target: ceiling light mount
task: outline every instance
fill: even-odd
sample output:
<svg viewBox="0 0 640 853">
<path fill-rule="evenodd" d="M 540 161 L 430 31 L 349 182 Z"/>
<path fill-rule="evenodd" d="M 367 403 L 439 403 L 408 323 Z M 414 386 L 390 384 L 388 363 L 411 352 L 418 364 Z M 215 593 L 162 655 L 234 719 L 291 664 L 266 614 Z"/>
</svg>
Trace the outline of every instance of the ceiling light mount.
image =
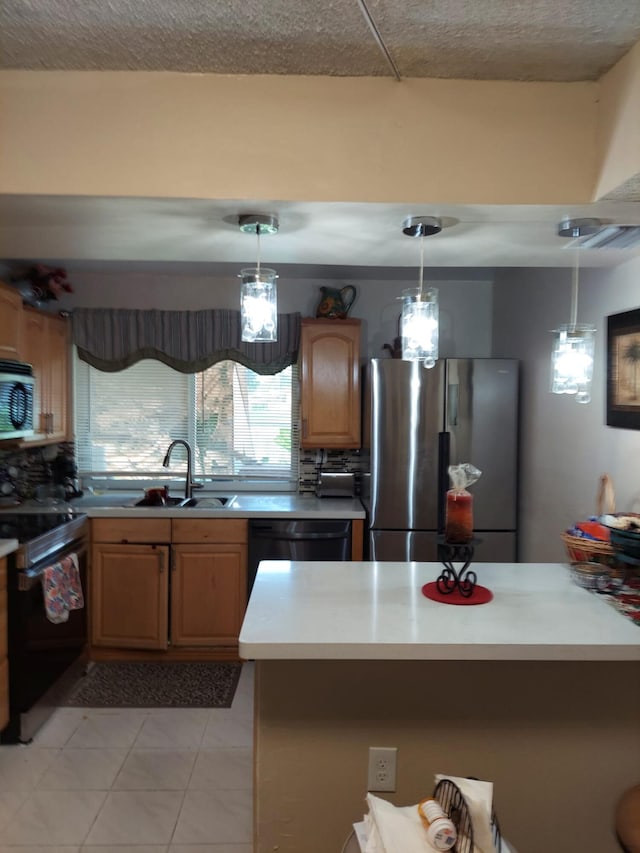
<svg viewBox="0 0 640 853">
<path fill-rule="evenodd" d="M 243 214 L 238 217 L 239 228 L 241 232 L 263 235 L 273 235 L 278 233 L 279 227 L 279 221 L 276 215 L 260 214 Z"/>
<path fill-rule="evenodd" d="M 443 229 L 441 218 L 429 216 L 412 216 L 405 219 L 402 224 L 402 231 L 406 236 L 417 237 L 432 236 L 439 233 Z"/>
<path fill-rule="evenodd" d="M 558 224 L 558 236 L 572 238 L 577 238 L 592 235 L 598 232 L 601 228 L 603 223 L 599 218 L 566 218 Z"/>
</svg>

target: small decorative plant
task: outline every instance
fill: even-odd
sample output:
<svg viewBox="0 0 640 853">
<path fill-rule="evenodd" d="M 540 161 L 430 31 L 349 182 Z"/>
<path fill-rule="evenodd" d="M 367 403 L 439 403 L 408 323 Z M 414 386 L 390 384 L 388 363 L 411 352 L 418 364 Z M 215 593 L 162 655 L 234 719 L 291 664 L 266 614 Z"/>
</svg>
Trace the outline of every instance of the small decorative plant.
<svg viewBox="0 0 640 853">
<path fill-rule="evenodd" d="M 67 277 L 65 268 L 53 268 L 41 264 L 37 264 L 29 268 L 27 272 L 16 279 L 22 284 L 21 290 L 24 300 L 28 302 L 39 302 L 56 300 L 65 292 L 73 293 L 73 288 Z M 30 285 L 31 293 L 24 293 L 24 284 Z"/>
</svg>

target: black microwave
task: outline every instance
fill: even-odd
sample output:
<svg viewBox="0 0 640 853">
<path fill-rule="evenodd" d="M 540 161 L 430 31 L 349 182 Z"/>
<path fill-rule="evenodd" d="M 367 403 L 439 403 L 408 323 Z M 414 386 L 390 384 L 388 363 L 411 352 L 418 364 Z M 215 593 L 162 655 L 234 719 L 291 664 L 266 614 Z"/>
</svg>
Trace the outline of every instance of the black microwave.
<svg viewBox="0 0 640 853">
<path fill-rule="evenodd" d="M 34 415 L 34 380 L 32 366 L 18 361 L 0 360 L 0 439 L 13 439 L 33 435 L 34 429 L 33 423 Z"/>
</svg>

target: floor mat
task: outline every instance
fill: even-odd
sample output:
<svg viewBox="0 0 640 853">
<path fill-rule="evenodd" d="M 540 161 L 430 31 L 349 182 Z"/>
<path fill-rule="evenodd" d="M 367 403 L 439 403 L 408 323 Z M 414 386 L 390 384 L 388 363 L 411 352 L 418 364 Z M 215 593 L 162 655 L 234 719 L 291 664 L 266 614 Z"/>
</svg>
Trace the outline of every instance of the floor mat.
<svg viewBox="0 0 640 853">
<path fill-rule="evenodd" d="M 138 662 L 98 662 L 93 665 L 87 675 L 83 676 L 64 702 L 64 706 L 99 707 L 197 707 L 230 708 L 233 699 L 242 667 L 241 663 L 187 662 L 156 663 Z"/>
</svg>

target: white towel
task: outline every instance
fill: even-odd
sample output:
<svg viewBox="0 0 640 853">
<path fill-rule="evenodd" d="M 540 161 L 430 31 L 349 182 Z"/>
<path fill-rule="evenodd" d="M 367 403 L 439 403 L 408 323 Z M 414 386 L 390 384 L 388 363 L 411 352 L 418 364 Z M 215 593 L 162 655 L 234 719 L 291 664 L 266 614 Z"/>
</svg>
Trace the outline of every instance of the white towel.
<svg viewBox="0 0 640 853">
<path fill-rule="evenodd" d="M 365 817 L 365 822 L 369 831 L 365 853 L 430 853 L 435 849 L 428 843 L 426 831 L 420 819 L 418 812 L 418 804 L 406 807 L 398 807 L 380 798 L 368 793 L 366 800 L 369 807 L 369 815 Z"/>
</svg>

